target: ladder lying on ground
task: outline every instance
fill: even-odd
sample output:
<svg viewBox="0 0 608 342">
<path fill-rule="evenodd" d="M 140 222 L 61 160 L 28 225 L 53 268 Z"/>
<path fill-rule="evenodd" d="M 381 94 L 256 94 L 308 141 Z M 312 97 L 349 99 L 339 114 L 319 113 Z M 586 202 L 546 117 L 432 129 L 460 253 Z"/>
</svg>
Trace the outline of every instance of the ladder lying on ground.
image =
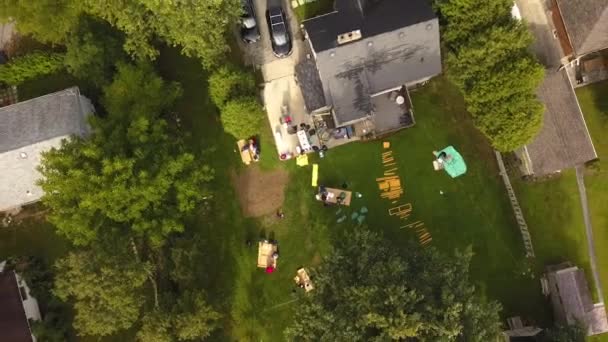
<svg viewBox="0 0 608 342">
<path fill-rule="evenodd" d="M 506 171 L 502 157 L 499 151 L 495 151 L 495 153 L 501 175 L 507 191 L 516 220 L 518 224 L 524 245 L 526 252 L 526 257 L 534 258 L 535 256 L 530 234 L 524 216 L 513 189 L 508 175 Z"/>
</svg>

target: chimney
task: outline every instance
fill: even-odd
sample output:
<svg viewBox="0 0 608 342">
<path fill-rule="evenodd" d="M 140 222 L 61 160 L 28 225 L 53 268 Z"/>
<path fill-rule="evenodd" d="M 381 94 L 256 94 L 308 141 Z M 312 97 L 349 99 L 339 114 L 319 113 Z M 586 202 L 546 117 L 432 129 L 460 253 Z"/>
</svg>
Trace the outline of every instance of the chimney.
<svg viewBox="0 0 608 342">
<path fill-rule="evenodd" d="M 340 45 L 344 44 L 358 40 L 362 38 L 361 31 L 359 30 L 355 30 L 350 32 L 338 35 L 337 39 L 338 45 Z"/>
</svg>

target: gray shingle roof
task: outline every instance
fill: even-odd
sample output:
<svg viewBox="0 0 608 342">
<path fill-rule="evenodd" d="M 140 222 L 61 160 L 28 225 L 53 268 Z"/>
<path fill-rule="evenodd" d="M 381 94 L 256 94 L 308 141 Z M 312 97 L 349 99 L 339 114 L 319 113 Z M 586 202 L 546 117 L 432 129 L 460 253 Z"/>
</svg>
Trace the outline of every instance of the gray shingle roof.
<svg viewBox="0 0 608 342">
<path fill-rule="evenodd" d="M 295 70 L 298 83 L 301 89 L 306 108 L 310 112 L 311 112 L 326 106 L 326 102 L 320 76 L 315 62 L 313 58 L 306 58 L 295 67 Z"/>
<path fill-rule="evenodd" d="M 592 52 L 606 48 L 608 48 L 608 0 L 557 0 L 558 5 L 572 46 L 576 55 L 580 56 Z"/>
<path fill-rule="evenodd" d="M 315 50 L 319 52 L 337 47 L 337 36 L 357 29 L 361 30 L 362 36 L 367 38 L 401 29 L 421 22 L 425 22 L 436 18 L 429 1 L 425 0 L 336 0 L 335 4 L 336 12 L 305 20 L 303 24 Z"/>
<path fill-rule="evenodd" d="M 545 104 L 545 109 L 543 125 L 537 137 L 526 147 L 531 163 L 532 172 L 537 175 L 543 175 L 553 173 L 560 170 L 567 169 L 597 158 L 596 154 L 575 94 L 569 80 L 565 69 L 560 71 L 546 70 L 545 78 L 538 90 L 538 97 Z"/>
<path fill-rule="evenodd" d="M 348 15 L 342 15 L 341 8 L 348 7 L 339 0 L 335 5 L 339 11 L 303 22 L 312 47 L 316 53 L 316 61 L 324 91 L 324 96 L 328 105 L 333 105 L 338 124 L 344 124 L 364 118 L 372 107 L 371 95 L 408 84 L 413 84 L 441 73 L 441 61 L 439 31 L 439 24 L 428 2 L 424 0 L 413 0 L 409 1 L 389 0 L 371 2 L 367 0 L 368 6 L 363 16 L 359 17 L 350 10 L 344 10 Z M 361 39 L 337 46 L 337 35 L 360 28 L 362 35 Z"/>
<path fill-rule="evenodd" d="M 88 127 L 84 115 L 83 110 L 78 88 L 74 87 L 12 105 L 0 108 L 0 153 L 8 151 L 57 137 L 74 134 L 85 134 Z"/>
<path fill-rule="evenodd" d="M 93 107 L 89 100 L 79 94 L 78 88 L 74 87 L 55 93 L 36 98 L 9 106 L 0 108 L 0 175 L 0 211 L 6 210 L 39 200 L 43 194 L 42 189 L 35 184 L 41 176 L 37 169 L 40 163 L 41 153 L 55 147 L 59 147 L 62 140 L 72 135 L 83 135 L 89 132 L 86 117 L 93 112 Z"/>
<path fill-rule="evenodd" d="M 583 271 L 577 267 L 567 263 L 548 267 L 547 277 L 555 316 L 557 321 L 562 323 L 573 324 L 578 320 L 587 326 L 587 334 L 591 335 L 608 332 L 608 322 L 605 309 L 603 304 L 598 305 L 594 305 L 591 299 L 591 294 Z"/>
</svg>

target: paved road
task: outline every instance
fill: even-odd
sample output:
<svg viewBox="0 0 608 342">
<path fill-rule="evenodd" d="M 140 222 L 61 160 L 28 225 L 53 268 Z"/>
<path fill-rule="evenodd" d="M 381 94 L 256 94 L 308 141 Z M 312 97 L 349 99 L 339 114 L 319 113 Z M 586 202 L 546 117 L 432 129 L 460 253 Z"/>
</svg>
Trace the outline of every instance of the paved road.
<svg viewBox="0 0 608 342">
<path fill-rule="evenodd" d="M 585 168 L 583 164 L 576 167 L 576 175 L 578 187 L 586 230 L 586 235 L 591 267 L 599 301 L 603 304 L 604 298 L 598 271 L 594 242 L 594 239 L 586 192 L 586 188 L 584 182 L 584 172 Z"/>
</svg>

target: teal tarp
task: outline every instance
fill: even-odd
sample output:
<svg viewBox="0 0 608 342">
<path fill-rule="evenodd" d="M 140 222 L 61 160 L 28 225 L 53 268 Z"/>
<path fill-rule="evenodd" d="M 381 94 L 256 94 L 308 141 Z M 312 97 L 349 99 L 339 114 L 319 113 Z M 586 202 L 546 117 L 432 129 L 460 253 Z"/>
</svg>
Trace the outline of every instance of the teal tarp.
<svg viewBox="0 0 608 342">
<path fill-rule="evenodd" d="M 449 146 L 435 153 L 434 151 L 435 156 L 439 158 L 438 156 L 445 152 L 446 156 L 445 158 L 442 158 L 444 169 L 452 178 L 454 178 L 466 173 L 467 169 L 466 164 L 463 158 L 457 150 L 453 146 Z"/>
</svg>

